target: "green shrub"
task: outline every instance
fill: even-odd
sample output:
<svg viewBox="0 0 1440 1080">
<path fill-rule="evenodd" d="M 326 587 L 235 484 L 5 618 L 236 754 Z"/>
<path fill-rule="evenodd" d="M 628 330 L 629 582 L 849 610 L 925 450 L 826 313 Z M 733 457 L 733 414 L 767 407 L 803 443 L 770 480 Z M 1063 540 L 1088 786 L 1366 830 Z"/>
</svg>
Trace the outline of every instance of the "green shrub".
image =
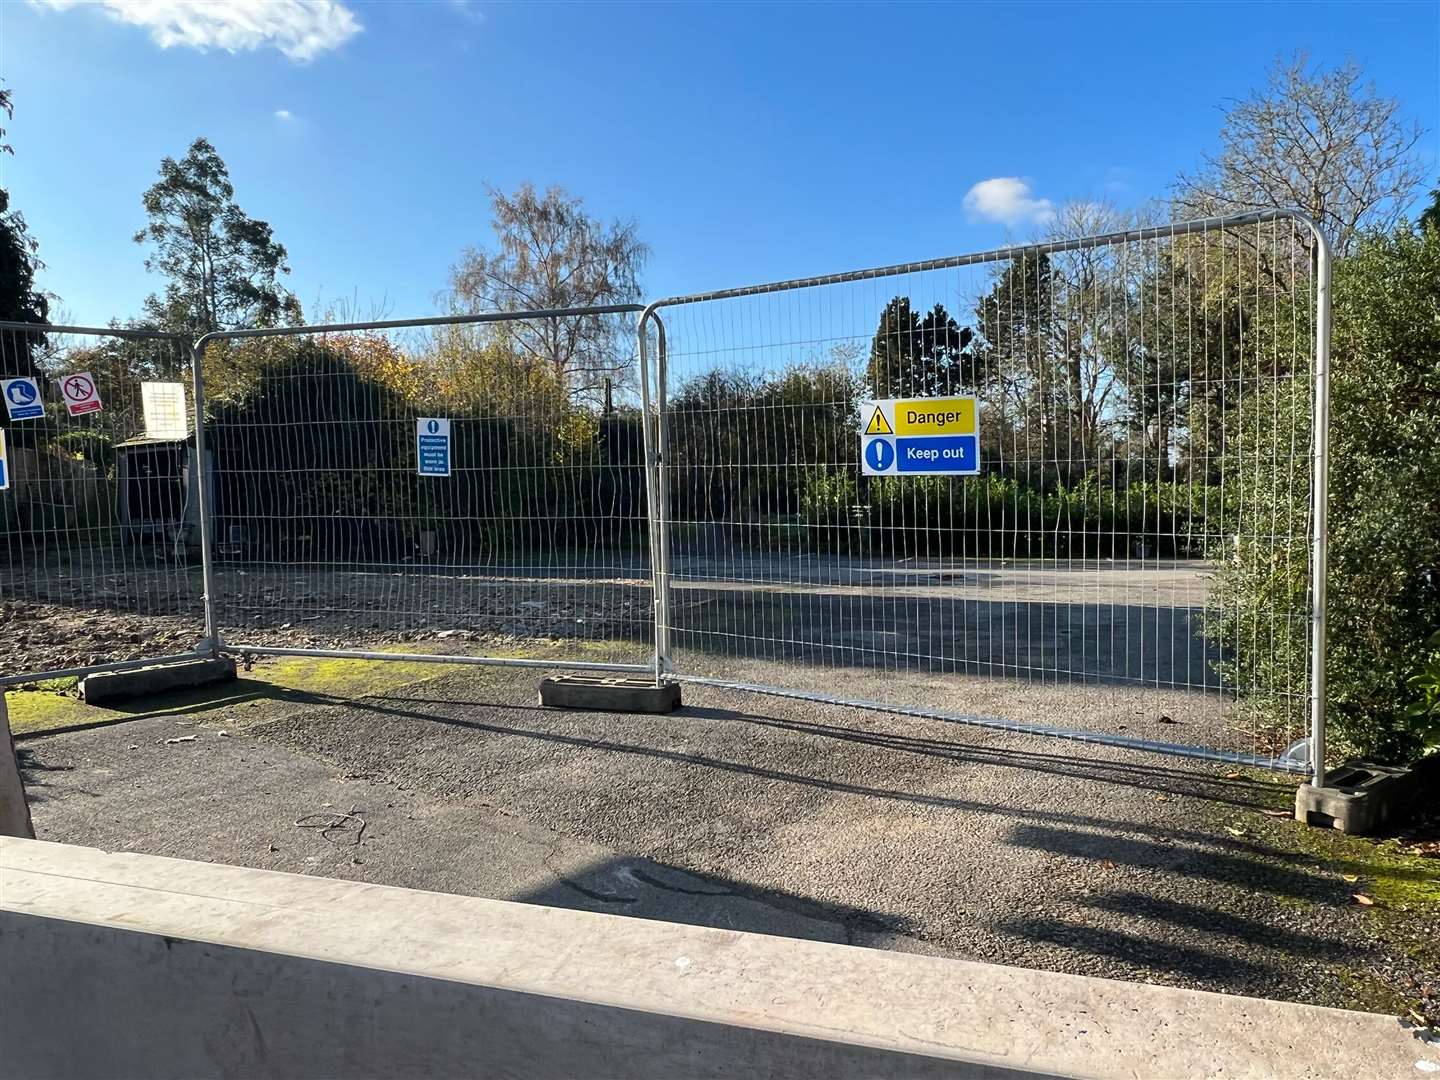
<svg viewBox="0 0 1440 1080">
<path fill-rule="evenodd" d="M 1413 759 L 1433 736 L 1433 719 L 1412 709 L 1417 690 L 1412 681 L 1432 657 L 1428 643 L 1440 627 L 1440 230 L 1371 236 L 1336 267 L 1331 384 L 1327 702 L 1337 749 L 1390 763 Z M 1220 565 L 1216 604 L 1206 628 L 1235 647 L 1224 661 L 1226 673 L 1250 698 L 1251 705 L 1278 721 L 1304 705 L 1309 608 L 1309 544 L 1276 536 L 1304 537 L 1309 518 L 1308 465 L 1302 458 L 1310 443 L 1307 377 L 1278 384 L 1232 421 L 1231 440 L 1242 449 L 1227 459 L 1225 481 L 1232 492 L 1244 483 L 1244 509 L 1226 522 L 1242 537 L 1240 549 Z"/>
<path fill-rule="evenodd" d="M 1405 710 L 1405 715 L 1426 752 L 1440 750 L 1440 633 L 1436 633 L 1427 644 L 1429 655 L 1422 664 L 1419 671 L 1406 682 L 1417 697 Z"/>
</svg>

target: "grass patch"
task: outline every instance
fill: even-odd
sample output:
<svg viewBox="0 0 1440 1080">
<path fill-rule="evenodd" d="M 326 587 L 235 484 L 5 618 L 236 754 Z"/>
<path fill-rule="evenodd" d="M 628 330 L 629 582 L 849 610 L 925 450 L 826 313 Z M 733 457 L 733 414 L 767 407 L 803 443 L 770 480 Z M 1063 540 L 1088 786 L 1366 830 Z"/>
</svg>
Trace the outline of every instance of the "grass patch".
<svg viewBox="0 0 1440 1080">
<path fill-rule="evenodd" d="M 78 680 L 31 690 L 10 690 L 5 695 L 12 731 L 17 735 L 104 725 L 162 715 L 185 715 L 203 721 L 220 718 L 237 722 L 273 718 L 299 706 L 320 704 L 330 698 L 352 698 L 391 692 L 401 687 L 463 670 L 460 665 L 401 662 L 388 663 L 330 658 L 288 657 L 259 661 L 234 682 L 187 689 L 101 706 L 88 705 L 78 695 Z"/>
<path fill-rule="evenodd" d="M 321 706 L 343 700 L 383 694 L 464 671 L 480 679 L 495 669 L 472 665 L 408 661 L 379 661 L 336 658 L 288 656 L 256 659 L 251 671 L 243 671 L 235 682 L 182 690 L 107 706 L 90 706 L 78 697 L 77 679 L 56 680 L 29 690 L 10 689 L 5 694 L 12 732 L 20 735 L 98 726 L 162 715 L 186 715 L 203 722 L 243 725 L 272 720 L 300 708 Z M 605 642 L 567 642 L 489 652 L 491 656 L 550 660 L 581 655 L 598 657 L 627 647 Z M 415 646 L 409 643 L 379 650 L 398 652 L 414 651 Z"/>
<path fill-rule="evenodd" d="M 1392 954 L 1404 956 L 1423 972 L 1440 972 L 1440 860 L 1406 852 L 1406 843 L 1398 839 L 1354 836 L 1252 812 L 1245 814 L 1244 825 L 1249 834 L 1277 851 L 1280 859 L 1309 865 L 1316 874 L 1336 879 L 1347 892 L 1374 901 L 1370 905 L 1353 901 L 1374 940 Z M 1331 972 L 1353 999 L 1350 1007 L 1419 1019 L 1432 1026 L 1440 1025 L 1440 1001 L 1420 999 L 1411 987 L 1395 983 L 1389 973 L 1338 965 Z"/>
</svg>

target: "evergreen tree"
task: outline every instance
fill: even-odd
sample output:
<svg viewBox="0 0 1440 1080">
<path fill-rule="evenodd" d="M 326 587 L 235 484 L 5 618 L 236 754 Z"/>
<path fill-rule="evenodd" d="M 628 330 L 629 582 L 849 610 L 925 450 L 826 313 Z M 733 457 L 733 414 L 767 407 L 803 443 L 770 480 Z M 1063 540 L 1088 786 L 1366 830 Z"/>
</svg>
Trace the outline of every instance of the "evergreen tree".
<svg viewBox="0 0 1440 1080">
<path fill-rule="evenodd" d="M 9 192 L 0 187 L 0 320 L 42 324 L 48 320 L 49 299 L 35 287 L 35 272 L 43 266 L 37 255 L 38 243 L 29 233 L 23 214 L 11 207 Z M 0 332 L 0 368 L 7 375 L 35 375 L 34 352 L 46 341 L 41 334 Z M 8 118 L 13 116 L 12 91 L 0 88 L 0 111 Z M 0 142 L 0 153 L 14 153 L 10 145 Z M 4 138 L 5 129 L 0 126 L 0 141 Z"/>
<path fill-rule="evenodd" d="M 163 328 L 196 335 L 218 330 L 301 322 L 299 301 L 277 279 L 289 271 L 286 249 L 274 239 L 270 224 L 247 216 L 234 200 L 234 189 L 223 159 L 205 138 L 197 138 L 180 161 L 167 157 L 161 161 L 160 179 L 143 194 L 143 204 L 150 223 L 133 237 L 137 243 L 154 245 L 144 265 L 169 279 L 163 296 L 152 295 L 144 302 L 148 318 Z"/>
<path fill-rule="evenodd" d="M 969 347 L 973 335 L 970 329 L 960 327 L 941 304 L 936 304 L 923 318 L 914 312 L 909 298 L 896 296 L 883 309 L 873 341 L 867 372 L 868 387 L 878 397 L 928 397 L 959 393 L 975 386 L 975 358 Z"/>
</svg>

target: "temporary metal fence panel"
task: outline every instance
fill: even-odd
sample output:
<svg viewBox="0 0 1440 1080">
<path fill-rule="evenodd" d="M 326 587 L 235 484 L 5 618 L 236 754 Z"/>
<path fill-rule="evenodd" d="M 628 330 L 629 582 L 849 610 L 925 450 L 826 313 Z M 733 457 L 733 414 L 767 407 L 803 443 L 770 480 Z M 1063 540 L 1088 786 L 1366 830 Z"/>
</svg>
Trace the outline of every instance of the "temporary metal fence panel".
<svg viewBox="0 0 1440 1080">
<path fill-rule="evenodd" d="M 639 333 L 642 367 L 654 382 L 658 409 L 656 674 L 661 677 L 1321 775 L 1323 770 L 1324 514 L 1330 257 L 1323 236 L 1302 216 L 1268 212 L 1197 222 L 1073 237 L 944 259 L 662 300 L 647 308 Z M 887 437 L 896 415 L 874 419 L 872 399 L 916 400 L 922 432 L 924 400 L 973 395 L 978 411 L 978 475 L 935 475 L 934 441 Z M 878 444 L 862 470 L 862 433 Z"/>
<path fill-rule="evenodd" d="M 229 652 L 423 660 L 627 672 L 646 671 L 654 626 L 645 475 L 645 412 L 633 360 L 633 306 L 241 331 L 211 335 L 199 342 L 208 449 L 213 457 L 211 589 L 216 635 Z"/>
<path fill-rule="evenodd" d="M 159 661 L 208 655 L 203 607 L 197 455 L 194 436 L 189 341 L 172 335 L 145 331 L 0 323 L 0 552 L 0 628 L 6 640 L 0 651 L 0 687 L 129 668 Z"/>
</svg>

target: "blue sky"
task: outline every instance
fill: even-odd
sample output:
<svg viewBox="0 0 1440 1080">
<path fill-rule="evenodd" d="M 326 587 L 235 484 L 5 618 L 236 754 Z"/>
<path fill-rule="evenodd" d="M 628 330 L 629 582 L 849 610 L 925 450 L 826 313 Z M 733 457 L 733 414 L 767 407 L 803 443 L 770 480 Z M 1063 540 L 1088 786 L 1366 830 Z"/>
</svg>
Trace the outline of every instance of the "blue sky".
<svg viewBox="0 0 1440 1080">
<path fill-rule="evenodd" d="M 1214 143 L 1224 99 L 1246 95 L 1276 55 L 1306 48 L 1322 64 L 1354 59 L 1428 131 L 1423 146 L 1433 174 L 1440 165 L 1440 3 L 1258 4 L 691 5 L 418 3 L 235 4 L 245 17 L 225 26 L 171 1 L 109 0 L 105 8 L 42 0 L 0 3 L 0 75 L 15 94 L 14 158 L 0 158 L 0 179 L 29 221 L 48 266 L 41 280 L 66 314 L 87 325 L 138 314 L 143 297 L 161 284 L 143 271 L 143 250 L 128 239 L 144 222 L 139 200 L 165 154 L 180 155 L 197 134 L 211 139 L 229 164 L 241 206 L 271 223 L 290 252 L 293 288 L 309 311 L 336 299 L 395 317 L 429 313 L 460 250 L 490 240 L 484 185 L 558 184 L 583 197 L 593 213 L 635 219 L 654 253 L 643 280 L 651 296 L 956 253 L 1027 235 L 1047 203 L 1104 197 L 1123 205 L 1155 196 Z M 975 184 L 995 179 L 980 207 L 965 201 Z"/>
</svg>

